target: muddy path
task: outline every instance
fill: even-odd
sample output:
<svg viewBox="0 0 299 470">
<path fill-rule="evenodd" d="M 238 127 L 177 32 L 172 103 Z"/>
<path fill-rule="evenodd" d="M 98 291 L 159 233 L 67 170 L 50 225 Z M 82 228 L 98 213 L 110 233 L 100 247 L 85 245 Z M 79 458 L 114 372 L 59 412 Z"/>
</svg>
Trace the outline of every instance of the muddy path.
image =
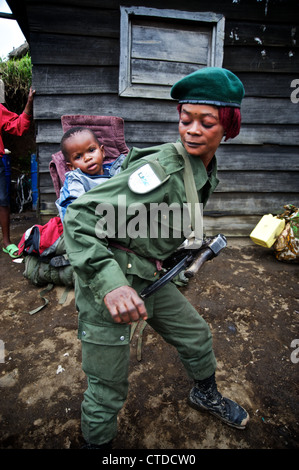
<svg viewBox="0 0 299 470">
<path fill-rule="evenodd" d="M 250 414 L 251 420 L 246 431 L 234 430 L 210 415 L 200 413 L 187 406 L 186 397 L 192 384 L 186 375 L 174 349 L 168 345 L 147 325 L 142 334 L 137 327 L 131 345 L 130 390 L 127 402 L 119 417 L 119 433 L 113 444 L 114 449 L 297 449 L 299 445 L 298 426 L 299 418 L 298 401 L 299 355 L 290 344 L 298 338 L 299 294 L 298 288 L 299 266 L 276 261 L 271 251 L 254 245 L 249 239 L 230 240 L 227 247 L 219 257 L 207 263 L 202 270 L 182 291 L 212 327 L 214 348 L 218 362 L 217 381 L 222 393 L 244 405 Z M 82 443 L 80 428 L 80 406 L 86 382 L 80 363 L 81 352 L 77 334 L 77 319 L 73 291 L 69 292 L 63 304 L 64 287 L 57 287 L 44 296 L 50 301 L 44 309 L 33 315 L 27 313 L 43 303 L 39 295 L 42 289 L 32 286 L 22 277 L 23 266 L 14 262 L 0 250 L 0 340 L 5 349 L 0 364 L 0 449 L 78 449 Z M 34 213 L 29 212 L 12 218 L 12 237 L 14 242 L 18 242 L 23 232 L 35 222 Z M 142 341 L 140 359 L 138 342 Z"/>
</svg>

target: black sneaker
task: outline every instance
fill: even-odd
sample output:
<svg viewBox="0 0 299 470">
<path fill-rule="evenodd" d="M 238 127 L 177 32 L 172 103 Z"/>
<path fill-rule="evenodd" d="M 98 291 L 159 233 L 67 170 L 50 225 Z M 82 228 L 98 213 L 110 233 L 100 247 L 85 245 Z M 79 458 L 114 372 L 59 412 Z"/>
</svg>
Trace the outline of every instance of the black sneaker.
<svg viewBox="0 0 299 470">
<path fill-rule="evenodd" d="M 191 389 L 188 401 L 190 406 L 200 411 L 206 411 L 217 417 L 230 426 L 240 429 L 244 429 L 249 420 L 249 416 L 245 409 L 243 408 L 235 402 L 222 396 L 218 391 L 214 376 L 213 376 L 204 383 L 196 382 L 195 386 Z"/>
</svg>

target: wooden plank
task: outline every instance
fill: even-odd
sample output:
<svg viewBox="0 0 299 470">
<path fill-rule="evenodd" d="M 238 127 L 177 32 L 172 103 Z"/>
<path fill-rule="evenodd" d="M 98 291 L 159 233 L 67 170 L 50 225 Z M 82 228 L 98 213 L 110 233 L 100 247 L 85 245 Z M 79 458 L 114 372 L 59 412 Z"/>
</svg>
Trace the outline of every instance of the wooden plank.
<svg viewBox="0 0 299 470">
<path fill-rule="evenodd" d="M 262 145 L 258 150 L 252 146 L 244 146 L 244 151 L 242 146 L 239 147 L 236 153 L 233 152 L 234 147 L 224 146 L 220 146 L 217 152 L 218 167 L 219 171 L 265 171 L 285 171 L 287 169 L 291 172 L 299 170 L 299 156 L 295 154 L 297 148 L 294 148 L 294 154 L 291 150 L 285 152 L 283 148 L 272 152 L 266 153 L 265 149 Z M 39 171 L 47 173 L 52 154 L 59 150 L 59 144 L 39 144 Z M 224 149 L 228 151 L 223 153 Z"/>
<path fill-rule="evenodd" d="M 292 171 L 299 171 L 299 148 L 295 146 L 265 145 L 257 146 L 259 145 L 220 145 L 216 153 L 217 157 L 219 170 L 228 170 L 232 171 L 237 170 L 257 171 L 258 170 L 285 171 L 286 169 Z"/>
<path fill-rule="evenodd" d="M 53 58 L 51 62 L 45 65 L 35 62 L 33 70 L 33 78 L 37 83 L 41 85 L 41 92 L 49 94 L 62 93 L 64 86 L 64 93 L 102 93 L 109 92 L 109 83 L 112 92 L 118 93 L 118 79 L 117 64 L 107 67 L 101 68 L 101 65 L 94 64 L 94 59 L 92 59 L 90 68 L 88 64 L 72 65 L 66 66 L 60 59 L 60 65 L 52 64 Z M 277 74 L 236 72 L 243 83 L 246 91 L 246 96 L 277 97 L 284 97 L 289 98 L 292 91 L 291 84 L 297 76 L 293 70 L 293 74 Z M 166 67 L 165 84 L 169 84 L 169 87 L 184 75 L 192 72 L 198 67 L 191 64 L 181 65 L 169 64 Z M 133 61 L 133 80 L 136 81 L 146 82 L 142 78 L 142 69 L 145 68 L 144 62 Z M 146 66 L 147 76 L 154 77 L 155 71 L 155 62 L 149 62 Z M 165 99 L 169 98 L 170 87 L 165 94 Z M 156 66 L 161 67 L 159 63 Z"/>
<path fill-rule="evenodd" d="M 260 171 L 285 171 L 287 168 L 290 172 L 299 170 L 299 151 L 298 147 L 286 146 L 287 147 L 275 146 L 238 146 L 220 145 L 217 151 L 218 171 Z M 48 171 L 49 162 L 52 154 L 57 152 L 60 148 L 59 143 L 47 144 L 39 143 L 39 171 Z M 60 127 L 58 123 L 59 132 L 61 132 Z"/>
<path fill-rule="evenodd" d="M 102 36 L 119 38 L 119 26 L 120 14 L 119 9 L 105 10 L 99 8 L 99 4 L 95 4 L 94 7 L 87 7 L 86 4 L 81 2 L 80 8 L 73 5 L 58 5 L 48 4 L 43 2 L 43 4 L 28 5 L 27 9 L 29 26 L 32 32 L 45 33 L 67 34 L 85 36 Z"/>
<path fill-rule="evenodd" d="M 262 2 L 254 0 L 246 0 L 246 2 L 235 0 L 213 0 L 213 4 L 208 0 L 201 0 L 199 5 L 198 0 L 189 0 L 185 7 L 179 0 L 167 0 L 163 2 L 163 9 L 178 9 L 199 12 L 212 12 L 224 14 L 228 18 L 234 18 L 240 21 L 240 18 L 244 18 L 248 21 L 263 21 L 267 23 L 271 21 L 278 22 L 287 22 L 290 18 L 290 11 L 293 16 L 293 22 L 298 22 L 299 18 L 297 7 L 298 3 L 294 0 L 285 0 L 282 2 Z M 161 8 L 161 0 L 139 0 L 133 3 L 137 6 L 141 5 L 145 7 Z M 121 3 L 123 5 L 132 3 L 125 1 Z"/>
<path fill-rule="evenodd" d="M 208 65 L 209 49 L 211 46 L 211 29 L 205 28 L 201 29 L 194 27 L 195 31 L 184 28 L 179 23 L 174 31 L 172 23 L 169 27 L 161 27 L 158 21 L 157 25 L 147 26 L 132 24 L 132 36 L 131 57 L 135 59 L 148 59 L 203 64 Z"/>
<path fill-rule="evenodd" d="M 218 172 L 219 184 L 216 189 L 216 193 L 235 193 L 244 192 L 248 194 L 249 190 L 252 194 L 257 193 L 273 193 L 278 192 L 299 193 L 299 188 L 298 184 L 299 178 L 299 171 L 243 171 L 237 170 L 227 171 L 219 170 Z M 49 154 L 46 163 L 44 160 L 42 167 L 40 167 L 40 173 L 43 177 L 40 182 L 40 187 L 45 186 L 51 181 L 48 172 L 48 163 L 52 156 Z"/>
<path fill-rule="evenodd" d="M 240 215 L 244 214 L 251 215 L 263 215 L 269 213 L 274 215 L 281 213 L 285 204 L 292 204 L 297 207 L 299 203 L 299 192 L 295 193 L 289 193 L 285 187 L 285 192 L 253 193 L 249 192 L 237 193 L 221 193 L 215 192 L 209 200 L 203 213 L 212 216 L 235 215 Z"/>
<path fill-rule="evenodd" d="M 276 172 L 270 171 L 253 171 L 249 172 L 245 171 L 218 171 L 218 177 L 220 182 L 215 192 L 247 192 L 250 190 L 252 193 L 257 192 L 261 193 L 268 192 L 275 192 L 278 190 L 282 192 L 286 190 L 290 193 L 298 193 L 299 172 L 291 171 L 280 171 Z"/>
<path fill-rule="evenodd" d="M 238 216 L 233 216 L 213 217 L 205 216 L 203 221 L 204 225 L 204 231 L 207 236 L 211 236 L 219 233 L 223 233 L 227 237 L 249 237 L 251 232 L 257 224 L 261 218 L 257 215 L 236 215 Z"/>
<path fill-rule="evenodd" d="M 38 87 L 34 102 L 34 115 L 35 119 L 60 119 L 61 115 L 66 114 L 93 114 L 97 115 L 102 114 L 117 115 L 122 117 L 128 122 L 134 120 L 142 122 L 145 121 L 157 121 L 178 123 L 177 102 L 173 100 L 137 100 L 133 98 L 120 98 L 115 94 L 78 94 L 70 96 L 61 94 L 46 96 L 40 96 Z M 292 103 L 290 99 L 250 98 L 244 98 L 242 105 L 242 126 L 246 124 L 299 124 L 299 114 L 296 110 L 298 105 Z"/>
<path fill-rule="evenodd" d="M 33 85 L 39 94 L 88 94 L 111 93 L 117 94 L 118 90 L 118 70 L 116 66 L 108 67 L 91 66 L 51 65 L 40 65 L 36 64 L 33 69 Z M 289 102 L 284 102 L 281 112 L 284 117 L 291 114 L 292 119 L 299 114 L 293 112 L 297 109 L 290 100 L 290 95 L 294 89 L 291 85 L 292 81 L 296 78 L 294 74 L 237 73 L 243 83 L 245 88 L 246 96 L 243 102 L 243 107 L 249 108 L 246 103 L 247 97 L 257 97 L 264 100 L 268 97 L 273 98 L 286 98 Z M 170 86 L 183 76 L 196 70 L 198 67 L 191 64 L 160 63 L 155 61 L 147 61 L 147 63 L 136 61 L 132 61 L 132 81 L 137 82 L 141 82 L 156 83 L 156 77 L 155 68 L 159 66 L 159 74 L 161 77 L 164 71 L 164 77 L 161 82 L 169 87 L 166 93 L 166 99 L 169 98 Z M 164 99 L 160 106 L 159 102 L 155 102 L 155 107 L 159 109 L 159 113 L 163 113 L 162 107 L 166 107 Z M 272 110 L 272 101 L 266 102 L 266 108 Z M 262 109 L 265 109 L 265 104 L 260 101 Z M 279 118 L 276 112 L 276 120 Z M 284 105 L 288 107 L 287 112 Z"/>
<path fill-rule="evenodd" d="M 31 33 L 30 47 L 32 60 L 33 65 L 37 64 L 76 65 L 82 65 L 97 66 L 101 65 L 112 66 L 117 66 L 119 59 L 119 40 L 115 38 L 85 37 L 84 42 L 80 36 L 46 34 L 40 33 Z"/>
<path fill-rule="evenodd" d="M 198 11 L 207 12 L 211 11 L 224 14 L 228 18 L 239 20 L 244 17 L 246 21 L 277 22 L 290 22 L 290 16 L 294 25 L 299 22 L 299 17 L 298 4 L 297 0 L 287 0 L 272 2 L 266 2 L 254 0 L 245 0 L 247 2 L 227 0 L 213 0 L 212 5 L 210 0 L 201 0 L 199 5 L 198 0 L 189 0 L 187 5 L 182 5 L 181 0 L 163 0 L 163 9 L 174 9 L 198 12 Z M 120 5 L 130 5 L 133 3 L 128 0 L 118 1 L 120 0 L 101 0 L 100 5 L 101 9 L 118 9 Z M 162 8 L 161 0 L 134 0 L 133 5 L 156 8 Z M 60 0 L 59 5 L 82 6 L 82 0 Z M 97 8 L 99 5 L 99 0 L 84 0 L 84 6 L 87 7 Z M 40 0 L 27 0 L 26 3 L 35 4 L 40 3 Z M 10 3 L 19 3 L 18 0 L 10 0 Z"/>
<path fill-rule="evenodd" d="M 52 181 L 51 177 L 49 173 L 39 173 L 39 188 L 41 193 L 44 194 L 49 194 L 54 193 L 54 190 Z"/>
<path fill-rule="evenodd" d="M 35 64 L 33 70 L 32 85 L 38 94 L 56 95 L 61 94 L 67 95 L 72 94 L 84 94 L 113 93 L 117 94 L 118 90 L 118 68 L 114 66 L 110 67 L 61 65 L 41 65 Z"/>
<path fill-rule="evenodd" d="M 131 59 L 131 84 L 147 84 L 154 85 L 158 84 L 168 87 L 165 93 L 169 97 L 171 86 L 186 75 L 187 75 L 199 69 L 201 67 L 197 64 L 191 64 L 175 62 L 169 62 L 154 60 L 149 60 Z"/>
<path fill-rule="evenodd" d="M 296 104 L 292 103 L 291 98 L 283 99 L 277 98 L 273 99 L 269 98 L 245 98 L 242 103 L 242 122 L 250 124 L 252 123 L 259 124 L 271 123 L 272 124 L 299 124 L 299 115 L 298 110 L 296 113 Z"/>
<path fill-rule="evenodd" d="M 218 193 L 247 192 L 256 193 L 272 193 L 278 192 L 299 193 L 299 188 L 298 184 L 299 178 L 299 172 L 291 170 L 287 171 L 242 171 L 238 170 L 224 171 L 220 169 L 218 172 L 219 184 L 215 191 Z M 40 174 L 43 174 L 43 178 L 40 182 L 41 187 L 47 185 L 49 180 L 48 169 L 48 165 L 52 154 L 48 153 L 48 156 L 44 150 L 43 161 L 39 169 Z"/>
<path fill-rule="evenodd" d="M 240 22 L 240 18 L 246 18 L 246 21 L 255 21 L 266 24 L 270 22 L 283 23 L 283 22 L 295 24 L 299 22 L 299 12 L 297 0 L 285 0 L 282 2 L 258 2 L 255 0 L 247 0 L 245 2 L 226 0 L 213 0 L 213 9 L 209 0 L 201 0 L 200 5 L 200 11 L 205 12 L 214 11 L 225 15 L 226 19 L 234 19 Z M 16 0 L 10 0 L 10 4 L 13 5 L 14 9 L 20 16 L 18 19 L 27 35 L 26 15 L 20 9 L 20 3 Z M 120 3 L 118 0 L 101 0 L 100 5 L 101 10 L 118 10 Z M 161 0 L 136 0 L 133 5 L 138 5 L 161 8 Z M 163 3 L 163 9 L 169 8 L 174 9 L 185 9 L 179 0 L 165 0 Z M 61 5 L 82 7 L 82 0 L 64 0 L 58 3 Z M 199 9 L 198 0 L 189 0 L 187 7 L 189 11 L 193 11 L 197 13 Z M 84 0 L 84 7 L 99 8 L 99 4 L 98 0 Z M 21 3 L 33 4 L 35 6 L 40 3 L 40 0 L 28 0 Z M 130 2 L 124 1 L 121 5 L 130 4 Z M 52 7 L 55 8 L 56 4 Z"/>
<path fill-rule="evenodd" d="M 148 21 L 153 19 L 157 19 L 167 21 L 175 21 L 180 23 L 184 22 L 185 24 L 188 22 L 202 22 L 203 24 L 210 23 L 216 23 L 222 20 L 223 14 L 218 14 L 214 12 L 200 12 L 196 11 L 190 13 L 190 11 L 185 9 L 179 8 L 174 8 L 164 7 L 163 9 L 154 7 L 151 1 L 150 5 L 142 6 L 124 6 L 123 4 L 120 6 L 121 10 L 121 14 L 123 13 L 129 16 L 133 17 L 139 22 L 144 20 Z"/>
<path fill-rule="evenodd" d="M 246 46 L 260 46 L 265 47 L 272 46 L 287 47 L 291 49 L 297 45 L 299 41 L 299 30 L 295 27 L 290 14 L 290 20 L 288 24 L 274 24 L 262 22 L 251 22 L 241 21 L 243 22 L 233 20 L 231 21 L 226 21 L 225 40 L 225 45 Z"/>
<path fill-rule="evenodd" d="M 36 133 L 36 143 L 39 144 L 43 143 L 52 144 L 59 144 L 63 135 L 61 124 L 59 119 L 59 121 L 35 121 Z"/>
<path fill-rule="evenodd" d="M 57 214 L 57 210 L 55 204 L 55 202 L 57 198 L 53 188 L 52 189 L 53 193 L 40 193 L 39 196 L 40 208 L 43 210 L 49 210 L 49 209 Z"/>
<path fill-rule="evenodd" d="M 57 144 L 39 144 L 38 147 L 38 163 L 39 173 L 43 172 L 45 173 L 49 171 L 49 164 L 52 158 L 52 155 L 60 150 L 60 146 L 57 142 Z"/>
<path fill-rule="evenodd" d="M 268 191 L 263 193 L 248 192 L 249 186 L 245 192 L 216 192 L 212 195 L 207 204 L 204 211 L 204 214 L 212 216 L 235 215 L 240 215 L 244 214 L 251 215 L 255 214 L 260 215 L 268 213 L 276 214 L 282 212 L 284 204 L 292 204 L 298 207 L 299 201 L 299 192 L 291 193 L 288 187 L 286 187 L 286 192 L 280 192 L 280 193 Z M 48 201 L 49 199 L 48 195 L 54 194 L 54 190 L 51 177 L 50 177 L 49 173 L 40 173 L 40 193 L 44 197 L 40 200 Z"/>
<path fill-rule="evenodd" d="M 41 65 L 36 64 L 33 69 L 33 85 L 38 94 L 56 95 L 61 94 L 90 94 L 111 93 L 118 94 L 118 70 L 116 66 L 110 67 L 87 66 Z M 296 75 L 275 74 L 273 75 L 252 73 L 254 74 L 240 73 L 238 75 L 244 85 L 246 94 L 242 107 L 243 123 L 247 120 L 246 114 L 254 121 L 256 114 L 254 110 L 259 104 L 269 120 L 269 111 L 275 110 L 272 115 L 277 123 L 281 115 L 284 122 L 288 122 L 288 117 L 294 121 L 298 116 L 296 109 L 289 97 L 294 89 L 291 85 Z M 139 61 L 132 61 L 132 82 L 156 83 L 156 68 L 159 68 L 160 83 L 169 87 L 166 92 L 166 98 L 173 102 L 169 96 L 171 85 L 180 79 L 183 75 L 197 70 L 197 66 L 190 64 L 161 63 L 153 61 L 147 61 L 144 69 L 144 63 L 140 66 Z M 275 98 L 282 97 L 286 98 L 286 102 L 274 101 L 256 102 L 252 101 L 247 104 L 247 97 L 253 96 L 266 100 L 268 96 Z M 164 99 L 161 103 L 155 101 L 154 106 L 159 110 L 159 114 L 164 115 L 162 107 L 167 111 Z M 263 122 L 265 118 L 258 113 L 257 115 Z M 280 113 L 275 112 L 281 103 Z M 131 105 L 130 98 L 127 104 Z M 246 110 L 245 117 L 243 110 Z M 172 118 L 167 115 L 167 119 Z"/>
<path fill-rule="evenodd" d="M 224 48 L 224 54 L 223 67 L 229 69 L 234 72 L 242 72 L 246 71 L 251 72 L 265 72 L 272 73 L 276 72 L 287 73 L 292 73 L 299 68 L 299 59 L 298 48 L 294 47 L 292 51 L 288 48 L 268 47 L 264 48 L 260 46 L 258 47 L 238 47 L 228 46 Z"/>
<path fill-rule="evenodd" d="M 247 126 L 243 125 L 241 134 L 234 139 L 227 142 L 222 142 L 222 145 L 232 146 L 235 145 L 246 145 L 251 146 L 258 145 L 275 145 L 288 146 L 291 142 L 296 147 L 299 143 L 298 132 L 295 125 L 287 129 L 280 128 L 279 126 Z M 126 140 L 128 145 L 143 148 L 152 145 L 173 141 L 176 132 L 170 132 L 161 125 L 152 127 L 150 136 L 147 132 L 148 130 L 145 122 L 144 124 L 143 133 L 141 129 L 139 136 L 137 131 L 133 133 L 129 127 L 129 123 L 127 123 Z"/>
<path fill-rule="evenodd" d="M 240 215 L 244 214 L 253 215 L 261 215 L 269 213 L 274 215 L 282 212 L 284 204 L 292 204 L 298 207 L 299 201 L 299 193 L 288 193 L 290 192 L 280 193 L 273 192 L 261 193 L 242 192 L 234 193 L 219 193 L 215 192 L 210 198 L 204 210 L 204 214 L 212 216 L 235 215 Z M 52 198 L 56 199 L 53 186 L 49 174 L 44 173 L 40 175 L 42 179 L 43 183 L 40 188 L 40 192 L 43 196 L 43 200 L 49 200 Z"/>
<path fill-rule="evenodd" d="M 281 98 L 286 98 L 290 99 L 290 94 L 293 89 L 291 86 L 292 81 L 297 77 L 297 75 L 294 70 L 293 72 L 288 74 L 284 73 L 274 73 L 272 74 L 260 72 L 238 72 L 237 75 L 243 83 L 245 90 L 245 97 L 260 97 L 264 98 L 268 97 Z"/>
<path fill-rule="evenodd" d="M 289 145 L 290 143 L 293 145 L 299 145 L 299 139 L 298 126 L 292 125 L 287 126 L 271 125 L 242 125 L 240 134 L 237 137 L 227 143 L 234 145 L 240 144 L 247 145 L 259 145 L 268 144 Z M 223 145 L 227 145 L 224 142 Z"/>
<path fill-rule="evenodd" d="M 270 144 L 289 145 L 291 142 L 293 146 L 299 144 L 298 126 L 293 126 L 247 125 L 243 125 L 241 132 L 236 138 L 222 145 L 235 145 L 239 144 L 254 145 Z M 125 130 L 127 142 L 142 142 L 145 144 L 153 145 L 159 142 L 163 139 L 163 142 L 173 142 L 178 136 L 177 127 L 167 123 L 152 123 L 148 126 L 144 123 L 134 123 L 126 121 Z"/>
<path fill-rule="evenodd" d="M 60 119 L 61 115 L 66 114 L 114 115 L 122 117 L 127 121 L 137 120 L 144 121 L 150 121 L 154 120 L 165 121 L 171 121 L 178 124 L 177 102 L 173 100 L 169 101 L 150 100 L 148 101 L 125 98 L 120 98 L 114 94 L 92 94 L 84 95 L 78 94 L 71 96 L 61 94 L 53 96 L 39 96 L 37 91 L 34 102 L 34 118 L 38 120 L 41 119 Z"/>
<path fill-rule="evenodd" d="M 299 145 L 298 126 L 257 125 L 247 125 L 243 124 L 240 135 L 234 139 L 222 143 L 222 145 L 270 145 L 277 144 L 282 146 L 291 144 L 295 146 Z M 143 147 L 159 144 L 163 142 L 175 142 L 178 137 L 177 123 L 151 122 L 132 122 L 125 119 L 125 138 L 128 146 L 135 145 Z M 37 121 L 38 132 L 36 138 L 36 143 L 59 143 L 62 136 L 62 131 L 58 121 Z M 71 112 L 65 112 L 68 114 L 83 114 L 83 109 L 77 108 Z M 99 107 L 98 114 L 105 116 Z M 112 115 L 117 115 L 123 117 L 120 113 L 112 113 Z M 103 111 L 107 109 L 103 107 Z"/>
</svg>

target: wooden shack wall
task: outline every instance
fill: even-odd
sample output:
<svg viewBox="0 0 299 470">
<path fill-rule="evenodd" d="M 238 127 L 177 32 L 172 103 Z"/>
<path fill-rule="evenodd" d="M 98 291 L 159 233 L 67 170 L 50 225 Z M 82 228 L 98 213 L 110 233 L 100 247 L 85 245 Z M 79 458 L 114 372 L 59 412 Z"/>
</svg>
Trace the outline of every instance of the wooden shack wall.
<svg viewBox="0 0 299 470">
<path fill-rule="evenodd" d="M 286 203 L 299 204 L 298 184 L 299 158 L 298 142 L 299 104 L 291 101 L 291 95 L 299 97 L 292 85 L 299 76 L 298 8 L 293 0 L 280 1 L 276 0 L 220 1 L 190 0 L 183 6 L 182 1 L 163 1 L 163 8 L 193 11 L 210 11 L 225 15 L 224 66 L 237 74 L 243 82 L 246 90 L 242 111 L 242 130 L 237 138 L 221 145 L 218 151 L 220 184 L 206 207 L 205 222 L 207 233 L 221 231 L 227 235 L 248 235 L 262 214 L 280 212 Z M 175 102 L 165 100 L 118 97 L 120 34 L 120 3 L 115 0 L 104 1 L 90 0 L 62 0 L 58 2 L 26 0 L 30 47 L 33 66 L 33 85 L 36 90 L 34 105 L 34 117 L 36 122 L 39 166 L 39 201 L 40 213 L 43 219 L 53 215 L 55 196 L 48 168 L 51 155 L 58 150 L 62 132 L 60 117 L 65 114 L 92 114 L 121 116 L 125 122 L 125 138 L 129 147 L 135 146 L 144 147 L 164 142 L 176 140 L 178 119 Z M 133 1 L 134 6 L 161 8 L 161 2 L 151 0 Z M 124 0 L 121 5 L 132 5 Z"/>
</svg>

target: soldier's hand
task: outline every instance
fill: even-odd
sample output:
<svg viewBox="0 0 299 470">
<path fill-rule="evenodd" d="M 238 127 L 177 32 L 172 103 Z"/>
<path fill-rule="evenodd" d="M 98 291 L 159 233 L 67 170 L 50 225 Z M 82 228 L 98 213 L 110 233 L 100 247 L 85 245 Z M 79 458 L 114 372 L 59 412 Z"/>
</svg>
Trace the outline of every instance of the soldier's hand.
<svg viewBox="0 0 299 470">
<path fill-rule="evenodd" d="M 143 300 L 140 298 L 135 290 L 129 286 L 124 286 L 117 288 L 107 294 L 104 298 L 104 302 L 112 317 L 115 323 L 129 323 L 137 321 L 141 319 L 147 320 L 147 314 L 145 306 Z"/>
</svg>

